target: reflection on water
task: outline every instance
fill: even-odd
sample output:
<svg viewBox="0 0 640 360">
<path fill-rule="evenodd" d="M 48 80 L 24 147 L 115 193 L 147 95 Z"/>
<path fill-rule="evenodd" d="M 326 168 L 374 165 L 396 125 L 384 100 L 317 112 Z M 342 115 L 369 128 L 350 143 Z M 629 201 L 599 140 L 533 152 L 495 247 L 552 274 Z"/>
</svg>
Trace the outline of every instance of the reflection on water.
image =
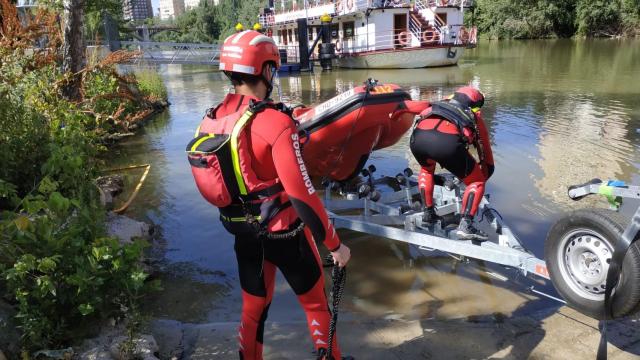
<svg viewBox="0 0 640 360">
<path fill-rule="evenodd" d="M 636 148 L 629 139 L 628 128 L 630 121 L 630 108 L 616 100 L 598 102 L 593 99 L 578 98 L 559 101 L 551 108 L 558 109 L 557 113 L 550 112 L 543 122 L 544 131 L 540 134 L 539 145 L 540 157 L 537 161 L 544 173 L 544 177 L 535 179 L 535 185 L 542 194 L 555 202 L 569 204 L 570 201 L 566 195 L 566 190 L 569 185 L 588 180 L 594 177 L 605 179 L 616 179 L 629 180 L 629 176 L 635 168 L 633 162 L 637 157 Z"/>
<path fill-rule="evenodd" d="M 590 41 L 553 40 L 541 41 L 484 43 L 477 49 L 469 51 L 460 66 L 447 68 L 402 70 L 341 70 L 281 77 L 278 92 L 285 103 L 319 103 L 361 83 L 369 77 L 403 86 L 414 99 L 439 99 L 461 85 L 472 83 L 482 89 L 487 99 L 483 112 L 488 125 L 496 160 L 496 172 L 488 185 L 491 201 L 527 246 L 538 256 L 542 256 L 544 236 L 558 211 L 585 204 L 569 202 L 566 197 L 566 186 L 599 177 L 638 182 L 638 126 L 640 122 L 640 85 L 640 40 L 596 40 Z M 217 219 L 217 211 L 202 199 L 194 185 L 183 150 L 207 108 L 220 101 L 230 88 L 223 74 L 198 67 L 162 66 L 161 71 L 167 84 L 172 105 L 168 111 L 146 127 L 142 136 L 131 139 L 115 149 L 110 161 L 114 165 L 150 162 L 153 168 L 145 186 L 131 210 L 134 215 L 149 218 L 160 226 L 163 244 L 161 258 L 165 291 L 148 308 L 157 316 L 197 322 L 238 320 L 240 299 L 232 237 L 226 233 Z M 494 266 L 475 263 L 464 265 L 441 253 L 427 253 L 406 245 L 351 232 L 342 232 L 342 238 L 352 245 L 353 257 L 344 307 L 353 313 L 397 318 L 464 317 L 497 313 L 522 313 L 553 304 L 545 301 L 531 301 L 532 297 L 523 293 L 524 287 L 489 276 L 486 271 L 496 271 Z M 409 151 L 406 137 L 393 147 L 371 154 L 380 174 L 393 175 L 407 166 L 418 168 Z M 275 319 L 303 320 L 295 298 L 280 277 L 271 313 Z M 606 206 L 602 199 L 593 199 L 588 205 Z"/>
</svg>

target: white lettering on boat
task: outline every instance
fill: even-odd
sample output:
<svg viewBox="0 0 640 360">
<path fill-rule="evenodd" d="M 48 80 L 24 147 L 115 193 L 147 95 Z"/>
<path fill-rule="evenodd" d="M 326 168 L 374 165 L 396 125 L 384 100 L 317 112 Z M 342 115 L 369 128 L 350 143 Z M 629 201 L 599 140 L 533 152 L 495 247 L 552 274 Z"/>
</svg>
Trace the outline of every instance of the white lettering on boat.
<svg viewBox="0 0 640 360">
<path fill-rule="evenodd" d="M 338 107 L 343 102 L 344 102 L 355 94 L 355 89 L 351 89 L 343 93 L 331 99 L 330 99 L 323 103 L 316 106 L 315 108 L 314 117 L 317 117 L 333 108 Z"/>
<path fill-rule="evenodd" d="M 303 179 L 303 180 L 308 192 L 310 195 L 315 193 L 315 189 L 313 185 L 303 160 L 301 151 L 301 147 L 299 143 L 299 137 L 297 133 L 293 133 L 291 137 L 293 141 L 293 146 L 294 150 L 297 160 Z"/>
</svg>

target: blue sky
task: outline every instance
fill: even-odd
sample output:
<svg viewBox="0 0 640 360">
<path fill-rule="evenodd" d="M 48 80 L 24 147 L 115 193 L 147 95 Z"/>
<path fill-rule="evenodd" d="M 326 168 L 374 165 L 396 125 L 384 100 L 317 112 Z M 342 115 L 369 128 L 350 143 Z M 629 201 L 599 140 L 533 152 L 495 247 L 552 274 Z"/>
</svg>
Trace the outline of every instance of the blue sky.
<svg viewBox="0 0 640 360">
<path fill-rule="evenodd" d="M 158 10 L 159 6 L 159 0 L 152 0 L 152 5 L 154 13 L 155 14 L 157 15 Z"/>
</svg>

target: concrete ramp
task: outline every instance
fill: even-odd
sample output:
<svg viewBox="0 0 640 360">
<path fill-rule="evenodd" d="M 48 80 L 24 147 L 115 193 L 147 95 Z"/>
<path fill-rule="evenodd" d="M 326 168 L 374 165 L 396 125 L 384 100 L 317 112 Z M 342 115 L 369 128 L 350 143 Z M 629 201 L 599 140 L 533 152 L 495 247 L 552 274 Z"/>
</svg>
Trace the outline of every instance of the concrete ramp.
<svg viewBox="0 0 640 360">
<path fill-rule="evenodd" d="M 377 360 L 402 359 L 555 359 L 571 360 L 595 359 L 599 336 L 597 322 L 563 306 L 560 310 L 552 309 L 536 313 L 530 316 L 508 317 L 496 315 L 449 320 L 424 319 L 407 321 L 395 319 L 362 319 L 340 322 L 339 326 L 340 344 L 345 354 L 352 355 L 357 359 Z M 161 358 L 206 359 L 237 359 L 237 323 L 183 324 L 172 321 L 159 320 L 153 322 L 151 331 L 161 347 Z M 286 322 L 268 321 L 265 330 L 264 358 L 269 360 L 292 359 L 315 359 L 311 342 L 305 322 Z M 611 323 L 609 335 L 609 360 L 636 359 L 640 356 L 640 321 L 629 319 Z"/>
</svg>

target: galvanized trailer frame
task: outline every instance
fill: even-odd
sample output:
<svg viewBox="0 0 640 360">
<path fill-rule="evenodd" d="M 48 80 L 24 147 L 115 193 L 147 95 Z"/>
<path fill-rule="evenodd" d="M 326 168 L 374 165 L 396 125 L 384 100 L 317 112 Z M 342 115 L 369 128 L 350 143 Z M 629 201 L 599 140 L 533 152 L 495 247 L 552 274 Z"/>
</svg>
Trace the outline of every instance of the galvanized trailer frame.
<svg viewBox="0 0 640 360">
<path fill-rule="evenodd" d="M 538 258 L 526 249 L 518 238 L 490 206 L 489 199 L 485 196 L 482 200 L 478 214 L 483 214 L 490 224 L 494 232 L 494 241 L 476 242 L 469 240 L 457 240 L 450 229 L 442 228 L 440 223 L 430 227 L 424 226 L 421 211 L 415 207 L 413 198 L 418 195 L 417 181 L 409 169 L 405 169 L 405 175 L 399 174 L 395 177 L 374 177 L 375 167 L 370 166 L 368 171 L 363 171 L 368 179 L 364 191 L 361 186 L 357 191 L 347 191 L 333 183 L 325 184 L 324 203 L 335 228 L 347 229 L 416 245 L 422 250 L 431 251 L 436 250 L 469 258 L 482 260 L 517 269 L 524 275 L 530 274 L 546 279 L 550 279 L 545 261 Z M 437 214 L 442 216 L 459 214 L 461 206 L 461 196 L 464 185 L 451 176 L 441 175 L 441 185 L 437 185 L 434 194 L 434 204 Z M 377 192 L 376 185 L 390 185 L 396 190 L 392 192 Z M 340 213 L 357 211 L 359 215 L 345 215 Z"/>
</svg>

